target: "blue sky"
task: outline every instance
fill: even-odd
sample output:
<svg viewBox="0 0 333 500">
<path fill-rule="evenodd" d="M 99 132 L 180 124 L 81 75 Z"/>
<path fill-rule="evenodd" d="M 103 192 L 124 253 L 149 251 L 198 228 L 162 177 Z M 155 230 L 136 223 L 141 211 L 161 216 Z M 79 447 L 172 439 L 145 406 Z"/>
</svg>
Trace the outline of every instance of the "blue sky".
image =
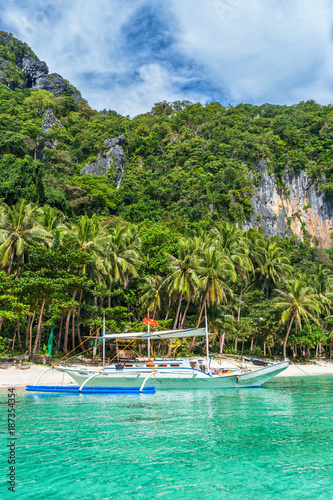
<svg viewBox="0 0 333 500">
<path fill-rule="evenodd" d="M 122 114 L 132 116 L 149 111 L 155 102 L 187 99 L 194 102 L 218 101 L 226 105 L 241 102 L 291 104 L 304 100 L 313 99 L 323 104 L 333 102 L 333 3 L 329 0 L 210 0 L 93 0 L 0 0 L 0 29 L 12 32 L 14 36 L 28 43 L 39 58 L 47 63 L 51 72 L 60 73 L 79 89 L 92 107 L 99 109 L 113 109 Z"/>
</svg>

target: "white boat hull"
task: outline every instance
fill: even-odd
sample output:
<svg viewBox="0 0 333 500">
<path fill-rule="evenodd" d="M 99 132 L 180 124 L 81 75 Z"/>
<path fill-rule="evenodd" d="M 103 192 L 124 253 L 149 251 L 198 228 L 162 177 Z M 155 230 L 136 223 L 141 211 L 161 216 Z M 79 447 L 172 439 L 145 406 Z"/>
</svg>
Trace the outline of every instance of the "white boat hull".
<svg viewBox="0 0 333 500">
<path fill-rule="evenodd" d="M 100 372 L 96 370 L 83 370 L 58 367 L 56 369 L 66 372 L 80 387 L 83 383 L 85 387 L 141 387 L 146 378 L 145 386 L 154 386 L 156 390 L 191 389 L 213 389 L 246 388 L 259 387 L 272 378 L 286 369 L 289 365 L 289 360 L 285 361 L 251 371 L 241 372 L 236 372 L 218 375 L 212 375 L 193 369 L 182 369 L 168 370 L 158 369 L 155 371 L 140 370 L 130 371 L 125 371 L 106 370 Z"/>
</svg>

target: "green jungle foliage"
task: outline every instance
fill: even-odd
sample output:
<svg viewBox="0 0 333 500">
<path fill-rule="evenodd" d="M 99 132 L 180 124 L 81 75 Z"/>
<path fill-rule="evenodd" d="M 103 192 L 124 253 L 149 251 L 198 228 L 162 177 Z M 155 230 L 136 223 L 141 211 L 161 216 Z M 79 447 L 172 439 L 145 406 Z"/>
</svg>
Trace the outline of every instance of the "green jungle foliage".
<svg viewBox="0 0 333 500">
<path fill-rule="evenodd" d="M 97 213 L 103 215 L 115 215 L 134 223 L 139 223 L 147 219 L 171 224 L 181 230 L 206 228 L 219 220 L 242 221 L 252 214 L 251 196 L 259 178 L 257 164 L 264 160 L 282 188 L 285 169 L 296 171 L 306 169 L 312 178 L 320 182 L 320 188 L 330 197 L 333 193 L 332 133 L 333 109 L 331 105 L 321 106 L 312 101 L 303 102 L 293 106 L 264 105 L 260 106 L 244 105 L 225 107 L 216 102 L 205 106 L 186 102 L 158 103 L 150 112 L 131 119 L 112 112 L 101 114 L 84 104 L 76 104 L 72 96 L 56 97 L 45 91 L 12 90 L 0 85 L 0 155 L 2 176 L 7 177 L 8 167 L 12 162 L 14 171 L 0 188 L 0 195 L 6 202 L 13 203 L 23 195 L 30 201 L 45 202 L 64 211 L 68 216 Z M 115 172 L 111 169 L 107 176 L 80 177 L 79 172 L 84 165 L 97 159 L 105 151 L 104 140 L 124 134 L 125 170 L 119 190 L 115 190 Z M 55 125 L 47 134 L 42 131 L 43 110 L 51 108 L 63 126 Z M 23 178 L 20 174 L 23 170 L 27 173 Z"/>
<path fill-rule="evenodd" d="M 11 348 L 34 354 L 46 344 L 51 326 L 55 327 L 55 349 L 68 352 L 101 326 L 102 312 L 106 314 L 108 330 L 115 331 L 142 327 L 141 319 L 148 313 L 159 320 L 161 328 L 192 326 L 201 322 L 206 308 L 213 328 L 220 334 L 225 332 L 229 350 L 261 354 L 302 356 L 329 351 L 332 338 L 332 250 L 312 248 L 306 234 L 302 243 L 295 237 L 269 240 L 259 230 L 241 231 L 241 223 L 252 214 L 251 197 L 259 180 L 258 162 L 264 161 L 284 190 L 284 172 L 306 170 L 329 198 L 333 195 L 333 108 L 310 101 L 291 106 L 241 104 L 225 107 L 218 103 L 204 105 L 187 102 L 157 103 L 148 113 L 131 118 L 113 112 L 99 113 L 85 104 L 77 104 L 71 95 L 57 97 L 45 91 L 9 88 L 0 84 L 0 297 L 0 330 L 3 352 Z M 80 176 L 80 169 L 105 153 L 104 140 L 124 134 L 125 169 L 120 188 L 116 189 L 116 172 L 111 168 L 107 175 Z M 157 352 L 199 352 L 203 345 L 199 339 L 183 345 L 156 343 Z M 50 108 L 58 120 L 47 133 L 42 130 L 43 116 Z M 10 61 L 16 48 L 0 42 L 0 55 Z M 21 86 L 20 75 L 9 65 L 15 86 Z M 219 350 L 217 337 L 211 341 L 213 350 Z M 140 353 L 144 348 L 139 343 L 133 348 Z"/>
</svg>

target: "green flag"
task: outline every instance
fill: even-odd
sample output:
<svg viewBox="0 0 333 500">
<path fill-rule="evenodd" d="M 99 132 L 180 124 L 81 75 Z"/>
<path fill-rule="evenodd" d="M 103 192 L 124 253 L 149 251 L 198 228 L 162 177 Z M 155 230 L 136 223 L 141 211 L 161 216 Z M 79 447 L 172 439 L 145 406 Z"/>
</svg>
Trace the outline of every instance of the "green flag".
<svg viewBox="0 0 333 500">
<path fill-rule="evenodd" d="M 52 327 L 50 335 L 48 341 L 48 355 L 51 356 L 52 352 L 53 336 L 53 327 Z"/>
</svg>

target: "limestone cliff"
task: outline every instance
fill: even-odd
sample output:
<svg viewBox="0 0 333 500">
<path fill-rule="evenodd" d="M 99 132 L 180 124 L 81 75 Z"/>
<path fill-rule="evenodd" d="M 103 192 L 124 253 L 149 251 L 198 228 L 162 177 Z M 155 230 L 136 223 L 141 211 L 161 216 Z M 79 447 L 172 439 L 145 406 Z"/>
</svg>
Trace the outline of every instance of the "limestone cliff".
<svg viewBox="0 0 333 500">
<path fill-rule="evenodd" d="M 80 171 L 81 174 L 90 175 L 94 174 L 101 175 L 106 175 L 109 169 L 114 166 L 117 175 L 116 182 L 116 186 L 117 190 L 120 187 L 122 175 L 124 171 L 124 152 L 121 144 L 124 140 L 124 135 L 120 135 L 112 139 L 106 139 L 104 142 L 106 148 L 103 154 L 97 160 L 91 164 L 86 164 Z"/>
<path fill-rule="evenodd" d="M 49 69 L 45 62 L 39 60 L 28 45 L 15 38 L 10 34 L 0 31 L 0 82 L 12 89 L 19 88 L 31 88 L 35 90 L 45 90 L 57 96 L 62 95 L 71 95 L 77 103 L 83 102 L 81 94 L 77 89 L 61 76 L 55 73 L 49 74 Z"/>
<path fill-rule="evenodd" d="M 310 179 L 305 171 L 298 173 L 292 173 L 286 170 L 284 181 L 286 191 L 278 188 L 274 174 L 268 174 L 266 161 L 261 161 L 258 166 L 259 178 L 259 185 L 252 201 L 254 214 L 251 219 L 243 224 L 243 229 L 262 227 L 265 235 L 270 236 L 276 235 L 281 236 L 291 235 L 291 231 L 302 238 L 304 229 L 313 237 L 317 239 L 319 246 L 326 247 L 331 245 L 331 233 L 333 229 L 333 205 L 331 201 L 325 198 L 324 194 L 318 192 L 318 186 Z"/>
</svg>

